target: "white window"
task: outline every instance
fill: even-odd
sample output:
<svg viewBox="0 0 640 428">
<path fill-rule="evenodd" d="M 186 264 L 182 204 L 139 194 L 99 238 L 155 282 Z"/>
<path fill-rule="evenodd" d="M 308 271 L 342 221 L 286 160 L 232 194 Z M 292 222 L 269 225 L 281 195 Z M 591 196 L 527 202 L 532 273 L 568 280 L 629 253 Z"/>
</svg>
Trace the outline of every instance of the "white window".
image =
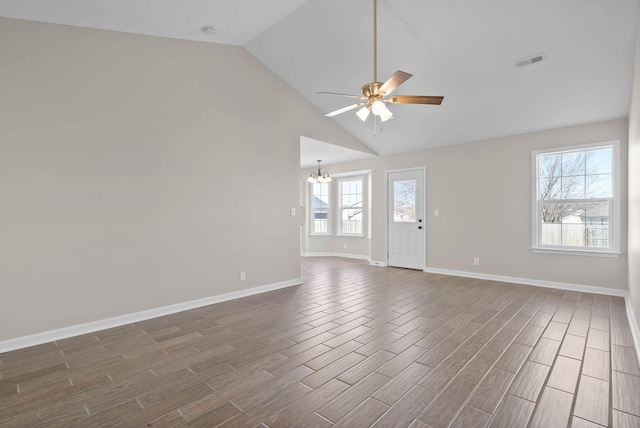
<svg viewBox="0 0 640 428">
<path fill-rule="evenodd" d="M 363 236 L 363 179 L 362 175 L 357 177 L 346 177 L 338 180 L 339 192 L 339 206 L 338 210 L 339 226 L 339 234 L 344 235 L 350 235 Z"/>
<path fill-rule="evenodd" d="M 310 183 L 310 211 L 310 234 L 321 235 L 331 234 L 330 215 L 330 188 L 331 182 L 318 182 L 316 183 Z"/>
<path fill-rule="evenodd" d="M 619 253 L 619 141 L 533 152 L 534 187 L 533 250 L 556 250 L 601 253 Z"/>
</svg>

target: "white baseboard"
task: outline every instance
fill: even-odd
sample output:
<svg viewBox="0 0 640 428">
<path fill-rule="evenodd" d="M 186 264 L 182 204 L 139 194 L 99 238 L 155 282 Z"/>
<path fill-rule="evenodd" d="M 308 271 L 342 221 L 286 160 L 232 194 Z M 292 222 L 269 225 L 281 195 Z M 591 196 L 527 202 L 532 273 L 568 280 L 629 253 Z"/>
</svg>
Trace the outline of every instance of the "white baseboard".
<svg viewBox="0 0 640 428">
<path fill-rule="evenodd" d="M 353 254 L 344 253 L 326 252 L 315 252 L 313 253 L 302 253 L 301 256 L 304 257 L 340 257 L 356 259 L 367 260 L 370 265 L 384 267 L 386 266 L 386 263 L 381 261 L 373 261 L 369 256 Z"/>
<path fill-rule="evenodd" d="M 447 275 L 464 277 L 512 283 L 558 289 L 606 295 L 624 297 L 628 294 L 626 290 L 615 289 L 584 285 L 532 279 L 506 276 L 473 272 L 434 268 L 426 267 L 424 271 L 430 273 L 442 274 Z"/>
<path fill-rule="evenodd" d="M 133 323 L 149 319 L 226 301 L 258 294 L 302 284 L 302 277 L 289 280 L 243 290 L 171 305 L 114 317 L 71 326 L 8 340 L 0 341 L 0 353 L 28 347 L 76 336 Z"/>
<path fill-rule="evenodd" d="M 625 299 L 626 305 L 626 310 L 636 351 L 637 360 L 640 367 L 640 326 L 637 321 L 631 304 L 631 300 L 628 294 Z"/>
<path fill-rule="evenodd" d="M 347 253 L 327 252 L 314 252 L 312 253 L 302 253 L 301 256 L 304 257 L 340 257 L 345 258 L 358 259 L 370 261 L 370 257 L 365 255 L 351 254 Z"/>
</svg>

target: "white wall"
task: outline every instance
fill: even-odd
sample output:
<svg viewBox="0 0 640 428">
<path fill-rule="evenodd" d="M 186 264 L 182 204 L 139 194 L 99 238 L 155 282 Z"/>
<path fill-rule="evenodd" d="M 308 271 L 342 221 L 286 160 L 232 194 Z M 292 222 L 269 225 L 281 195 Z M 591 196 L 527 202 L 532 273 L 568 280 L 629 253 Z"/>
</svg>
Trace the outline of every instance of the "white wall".
<svg viewBox="0 0 640 428">
<path fill-rule="evenodd" d="M 362 144 L 329 120 L 243 48 L 0 18 L 0 296 L 0 341 L 18 337 L 300 277 L 299 252 L 300 216 L 290 217 L 289 209 L 299 205 L 299 135 L 359 148 Z M 247 282 L 239 282 L 240 270 L 247 271 Z"/>
<path fill-rule="evenodd" d="M 629 116 L 629 156 L 628 160 L 629 170 L 628 192 L 629 204 L 629 241 L 628 246 L 629 260 L 628 283 L 631 304 L 635 315 L 635 320 L 640 323 L 640 27 L 639 25 L 636 39 L 634 75 Z M 636 325 L 636 332 L 640 330 L 640 326 Z M 640 343 L 635 344 L 640 348 Z"/>
<path fill-rule="evenodd" d="M 372 221 L 371 260 L 386 261 L 385 236 L 385 170 L 426 166 L 427 214 L 426 218 L 427 244 L 426 267 L 453 270 L 618 289 L 627 288 L 627 160 L 627 119 L 619 119 L 605 122 L 532 133 L 373 159 L 323 166 L 331 173 L 341 173 L 365 169 L 372 169 Z M 619 139 L 621 151 L 621 249 L 624 254 L 616 258 L 531 253 L 531 154 L 532 150 Z M 473 266 L 473 257 L 480 257 L 480 266 Z M 440 216 L 435 218 L 432 211 L 439 208 Z"/>
</svg>

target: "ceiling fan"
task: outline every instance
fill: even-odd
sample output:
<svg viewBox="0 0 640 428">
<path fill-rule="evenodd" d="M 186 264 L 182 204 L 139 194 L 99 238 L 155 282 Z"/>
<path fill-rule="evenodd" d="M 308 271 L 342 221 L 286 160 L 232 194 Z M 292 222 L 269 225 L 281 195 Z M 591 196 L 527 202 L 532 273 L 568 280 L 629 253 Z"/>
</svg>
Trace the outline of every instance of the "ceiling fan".
<svg viewBox="0 0 640 428">
<path fill-rule="evenodd" d="M 444 96 L 436 96 L 400 95 L 391 96 L 391 93 L 412 76 L 411 74 L 398 70 L 384 83 L 377 81 L 377 0 L 373 0 L 374 6 L 374 76 L 373 81 L 362 86 L 363 96 L 329 92 L 316 92 L 320 94 L 334 95 L 360 99 L 357 103 L 335 110 L 323 116 L 330 117 L 361 107 L 356 113 L 359 118 L 364 122 L 368 117 L 371 112 L 382 120 L 380 121 L 385 122 L 393 117 L 392 112 L 387 108 L 386 103 L 397 104 L 422 104 L 441 105 Z"/>
</svg>

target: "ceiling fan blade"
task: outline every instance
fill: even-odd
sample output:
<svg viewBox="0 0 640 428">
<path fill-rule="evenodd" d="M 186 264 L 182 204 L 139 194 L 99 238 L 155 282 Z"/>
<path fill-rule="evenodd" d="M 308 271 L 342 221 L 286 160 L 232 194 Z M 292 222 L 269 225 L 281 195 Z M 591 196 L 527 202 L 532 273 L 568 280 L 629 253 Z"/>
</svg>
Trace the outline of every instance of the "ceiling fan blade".
<svg viewBox="0 0 640 428">
<path fill-rule="evenodd" d="M 365 104 L 366 103 L 356 103 L 340 109 L 336 110 L 335 110 L 324 115 L 324 116 L 328 117 L 332 117 L 348 111 L 352 110 L 361 106 Z"/>
<path fill-rule="evenodd" d="M 390 103 L 409 104 L 426 104 L 439 105 L 442 103 L 444 96 L 414 96 L 408 95 L 406 96 L 394 96 L 389 98 L 388 100 Z"/>
<path fill-rule="evenodd" d="M 397 70 L 379 89 L 380 92 L 386 95 L 388 95 L 392 92 L 398 87 L 413 75 L 399 70 Z"/>
<path fill-rule="evenodd" d="M 339 93 L 327 92 L 316 92 L 316 94 L 331 95 L 335 95 L 340 96 L 353 98 L 360 99 L 367 99 L 361 95 L 356 95 Z"/>
</svg>

